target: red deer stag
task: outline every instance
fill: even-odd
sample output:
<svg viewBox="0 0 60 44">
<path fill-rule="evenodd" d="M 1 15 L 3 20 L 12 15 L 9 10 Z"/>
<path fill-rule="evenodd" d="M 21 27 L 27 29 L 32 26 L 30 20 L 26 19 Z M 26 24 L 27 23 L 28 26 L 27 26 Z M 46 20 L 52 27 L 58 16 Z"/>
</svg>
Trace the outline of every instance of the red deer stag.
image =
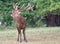
<svg viewBox="0 0 60 44">
<path fill-rule="evenodd" d="M 11 16 L 13 17 L 14 21 L 15 20 L 18 32 L 18 36 L 17 41 L 21 40 L 19 41 L 22 42 L 22 35 L 21 30 L 22 30 L 24 38 L 24 41 L 28 42 L 27 41 L 25 34 L 26 21 L 26 20 L 21 14 L 22 11 L 20 9 L 18 5 L 18 3 L 17 3 L 13 4 L 14 11 L 13 9 Z"/>
</svg>

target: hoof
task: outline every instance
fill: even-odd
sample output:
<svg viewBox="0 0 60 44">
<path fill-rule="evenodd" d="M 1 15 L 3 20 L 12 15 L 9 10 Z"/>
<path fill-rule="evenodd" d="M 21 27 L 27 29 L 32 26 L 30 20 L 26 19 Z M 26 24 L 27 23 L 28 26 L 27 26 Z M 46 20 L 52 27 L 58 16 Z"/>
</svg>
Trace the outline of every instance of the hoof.
<svg viewBox="0 0 60 44">
<path fill-rule="evenodd" d="M 22 42 L 21 40 L 20 43 Z"/>
<path fill-rule="evenodd" d="M 21 40 L 20 43 L 22 42 Z"/>
<path fill-rule="evenodd" d="M 27 40 L 23 40 L 26 42 L 27 42 Z"/>
<path fill-rule="evenodd" d="M 17 41 L 19 41 L 18 39 Z"/>
</svg>

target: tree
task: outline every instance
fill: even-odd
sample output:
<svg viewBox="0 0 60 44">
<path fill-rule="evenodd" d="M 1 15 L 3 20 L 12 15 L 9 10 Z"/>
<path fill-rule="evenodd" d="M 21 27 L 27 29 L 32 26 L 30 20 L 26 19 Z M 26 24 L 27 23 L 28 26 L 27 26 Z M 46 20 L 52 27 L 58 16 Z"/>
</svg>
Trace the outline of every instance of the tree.
<svg viewBox="0 0 60 44">
<path fill-rule="evenodd" d="M 6 25 L 10 25 L 12 23 L 12 19 L 10 15 L 12 10 L 13 10 L 13 6 L 12 8 L 13 3 L 18 2 L 21 9 L 25 11 L 22 12 L 22 15 L 26 18 L 27 22 L 28 25 L 33 26 L 38 26 L 39 24 L 39 26 L 43 24 L 39 22 L 44 22 L 42 20 L 45 15 L 49 13 L 60 15 L 60 0 L 29 0 L 31 1 L 27 0 L 0 0 L 0 9 L 2 16 L 4 22 L 6 22 Z M 36 9 L 37 10 L 31 11 L 27 11 L 23 9 L 27 6 L 28 2 L 29 3 L 33 6 L 34 5 Z M 37 16 L 39 17 L 36 17 Z M 39 19 L 38 20 L 38 18 L 39 18 Z M 37 20 L 36 21 L 36 19 L 37 19 Z"/>
</svg>

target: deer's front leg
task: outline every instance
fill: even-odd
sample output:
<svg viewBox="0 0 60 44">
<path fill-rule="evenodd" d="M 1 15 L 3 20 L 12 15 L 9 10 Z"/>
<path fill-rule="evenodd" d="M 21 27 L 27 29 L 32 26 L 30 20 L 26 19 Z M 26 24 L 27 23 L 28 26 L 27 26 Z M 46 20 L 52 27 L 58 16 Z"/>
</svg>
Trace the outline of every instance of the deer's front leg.
<svg viewBox="0 0 60 44">
<path fill-rule="evenodd" d="M 18 34 L 17 41 L 19 41 L 19 37 L 21 37 L 19 35 L 19 31 Z"/>
</svg>

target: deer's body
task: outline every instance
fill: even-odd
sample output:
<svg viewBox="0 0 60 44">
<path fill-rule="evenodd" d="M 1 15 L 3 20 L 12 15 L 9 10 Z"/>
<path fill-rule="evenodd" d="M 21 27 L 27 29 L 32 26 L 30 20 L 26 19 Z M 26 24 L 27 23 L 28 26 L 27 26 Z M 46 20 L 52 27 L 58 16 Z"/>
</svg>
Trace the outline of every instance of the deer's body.
<svg viewBox="0 0 60 44">
<path fill-rule="evenodd" d="M 25 19 L 21 14 L 21 11 L 20 14 L 18 10 L 16 10 L 14 11 L 13 12 L 12 16 L 16 23 L 17 27 L 19 27 L 21 29 L 25 28 L 26 24 L 26 20 Z"/>
<path fill-rule="evenodd" d="M 20 42 L 22 42 L 21 35 L 22 37 L 21 29 L 23 32 L 24 40 L 27 42 L 25 35 L 25 32 L 26 22 L 25 18 L 21 15 L 21 10 L 19 9 L 18 8 L 16 4 L 14 9 L 16 10 L 13 10 L 11 15 L 15 21 L 17 28 L 18 32 L 18 36 L 17 40 L 19 41 L 20 38 Z"/>
</svg>

